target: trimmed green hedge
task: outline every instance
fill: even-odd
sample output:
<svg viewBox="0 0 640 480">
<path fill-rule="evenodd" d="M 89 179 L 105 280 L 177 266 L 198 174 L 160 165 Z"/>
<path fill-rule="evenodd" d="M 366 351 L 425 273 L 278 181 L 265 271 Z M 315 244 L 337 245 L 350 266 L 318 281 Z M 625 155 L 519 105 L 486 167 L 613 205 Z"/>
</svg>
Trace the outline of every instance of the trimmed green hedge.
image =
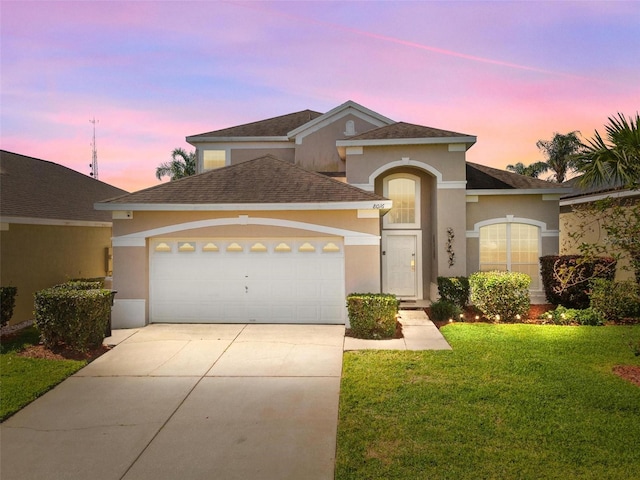
<svg viewBox="0 0 640 480">
<path fill-rule="evenodd" d="M 448 300 L 441 299 L 437 301 L 432 303 L 430 307 L 430 312 L 432 317 L 431 320 L 440 321 L 453 320 L 457 320 L 462 312 L 460 306 Z"/>
<path fill-rule="evenodd" d="M 608 321 L 617 321 L 629 318 L 640 318 L 640 287 L 637 283 L 630 281 L 615 282 L 603 279 L 595 279 L 591 281 L 591 308 L 601 313 Z"/>
<path fill-rule="evenodd" d="M 550 319 L 554 323 L 560 325 L 586 325 L 595 326 L 604 325 L 605 321 L 605 317 L 598 311 L 590 307 L 586 309 L 569 309 L 559 305 L 556 309 L 542 314 L 541 318 Z"/>
<path fill-rule="evenodd" d="M 529 276 L 523 273 L 500 271 L 492 271 L 490 272 L 476 272 L 469 277 L 472 303 L 488 318 L 497 321 L 512 321 L 517 319 L 517 315 L 523 316 L 527 315 L 530 306 L 529 291 L 531 280 Z"/>
<path fill-rule="evenodd" d="M 0 326 L 5 326 L 10 320 L 13 314 L 14 309 L 15 305 L 15 298 L 17 294 L 17 287 L 11 286 L 4 287 L 0 287 Z"/>
<path fill-rule="evenodd" d="M 79 288 L 75 288 L 77 281 L 70 284 L 64 284 L 36 292 L 35 297 L 35 322 L 40 332 L 43 343 L 50 348 L 63 344 L 74 350 L 83 351 L 101 344 L 105 336 L 105 331 L 110 320 L 111 310 L 111 291 L 102 289 L 90 289 L 83 285 Z"/>
<path fill-rule="evenodd" d="M 589 281 L 593 278 L 602 278 L 613 281 L 615 274 L 616 260 L 609 257 L 599 257 L 591 261 L 585 261 L 581 255 L 549 255 L 540 257 L 541 275 L 547 301 L 555 305 L 561 305 L 568 308 L 585 309 L 590 305 L 589 292 Z M 584 277 L 584 281 L 568 287 L 562 293 L 556 292 L 560 285 L 554 274 L 555 269 L 565 269 L 575 267 L 577 276 Z"/>
<path fill-rule="evenodd" d="M 393 337 L 396 327 L 396 318 L 398 311 L 398 301 L 395 295 L 389 294 L 354 293 L 347 296 L 347 307 L 352 334 L 357 338 L 370 339 L 384 339 Z"/>
<path fill-rule="evenodd" d="M 470 291 L 469 278 L 461 276 L 457 277 L 443 277 L 441 276 L 437 278 L 438 291 L 441 298 L 443 300 L 463 308 L 468 304 Z"/>
</svg>

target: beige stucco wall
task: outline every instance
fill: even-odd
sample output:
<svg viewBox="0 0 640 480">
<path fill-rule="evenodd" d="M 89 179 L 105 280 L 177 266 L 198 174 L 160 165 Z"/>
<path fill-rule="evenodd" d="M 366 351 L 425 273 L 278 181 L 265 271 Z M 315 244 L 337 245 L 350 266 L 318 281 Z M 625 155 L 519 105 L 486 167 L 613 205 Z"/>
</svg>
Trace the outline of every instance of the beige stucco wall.
<svg viewBox="0 0 640 480">
<path fill-rule="evenodd" d="M 0 268 L 1 284 L 4 286 L 15 285 L 18 289 L 14 314 L 10 323 L 14 324 L 33 318 L 34 302 L 33 294 L 40 290 L 66 281 L 71 278 L 105 277 L 107 273 L 106 268 L 106 250 L 111 244 L 111 227 L 55 226 L 16 224 L 8 224 L 8 230 L 0 231 Z"/>
<path fill-rule="evenodd" d="M 145 246 L 117 246 L 117 239 L 113 251 L 113 288 L 119 292 L 115 301 L 134 299 L 146 301 L 145 319 L 148 323 L 149 275 L 149 239 L 154 237 L 171 238 L 235 238 L 308 236 L 313 237 L 331 235 L 301 228 L 289 228 L 273 225 L 252 225 L 224 225 L 184 230 L 156 235 L 144 234 L 147 239 Z M 379 236 L 379 218 L 358 218 L 355 210 L 314 211 L 301 211 L 191 212 L 134 212 L 132 220 L 114 220 L 114 238 L 187 222 L 210 219 L 236 219 L 240 215 L 247 215 L 251 218 L 266 218 L 296 221 Z M 361 291 L 380 292 L 379 245 L 345 245 L 345 288 L 346 292 Z"/>
<path fill-rule="evenodd" d="M 345 139 L 346 123 L 350 120 L 354 122 L 356 134 L 365 132 L 377 127 L 372 124 L 361 119 L 351 114 L 349 114 L 312 133 L 305 136 L 301 139 L 301 143 L 296 145 L 296 164 L 308 170 L 323 172 L 338 172 L 345 171 L 345 162 L 340 159 L 336 145 L 336 139 Z"/>
<path fill-rule="evenodd" d="M 347 171 L 347 182 L 354 184 L 369 184 L 369 176 L 378 169 L 392 162 L 400 161 L 404 158 L 424 163 L 441 173 L 443 181 L 466 181 L 465 152 L 449 152 L 447 144 L 430 145 L 386 146 L 363 146 L 363 154 L 350 154 L 346 156 Z"/>
<path fill-rule="evenodd" d="M 504 218 L 508 215 L 512 215 L 515 217 L 527 218 L 545 222 L 548 230 L 558 230 L 559 226 L 559 203 L 557 198 L 547 200 L 543 200 L 543 195 L 526 195 L 515 194 L 511 195 L 483 195 L 477 196 L 477 202 L 471 201 L 467 202 L 467 230 L 473 230 L 475 224 L 481 221 L 496 218 Z M 470 196 L 469 200 L 473 200 Z"/>
<path fill-rule="evenodd" d="M 605 245 L 608 236 L 602 227 L 600 222 L 596 221 L 589 225 L 589 228 L 584 230 L 584 235 L 578 240 L 571 238 L 569 234 L 578 231 L 581 221 L 573 211 L 571 206 L 561 208 L 560 219 L 560 254 L 579 254 L 578 245 L 582 243 L 598 244 Z M 626 255 L 622 255 L 616 266 L 616 274 L 615 279 L 618 281 L 631 280 L 635 280 L 634 272 L 630 268 L 630 262 Z M 609 249 L 608 254 L 620 254 L 621 252 L 615 249 Z"/>
<path fill-rule="evenodd" d="M 540 256 L 556 254 L 559 252 L 559 203 L 557 197 L 549 197 L 549 200 L 543 200 L 543 195 L 482 195 L 475 197 L 469 196 L 467 206 L 466 270 L 468 275 L 478 271 L 480 261 L 479 254 L 479 237 L 468 235 L 475 230 L 475 225 L 479 222 L 496 219 L 507 219 L 507 216 L 514 216 L 514 223 L 520 218 L 546 223 L 546 229 L 542 231 Z M 543 291 L 532 292 L 531 299 L 532 303 L 545 303 Z"/>
<path fill-rule="evenodd" d="M 274 148 L 270 149 L 266 148 L 255 148 L 251 149 L 247 148 L 233 148 L 231 151 L 231 165 L 241 163 L 248 160 L 252 160 L 258 158 L 268 155 L 272 155 L 282 160 L 294 163 L 295 159 L 295 149 L 292 144 L 291 148 Z"/>
</svg>

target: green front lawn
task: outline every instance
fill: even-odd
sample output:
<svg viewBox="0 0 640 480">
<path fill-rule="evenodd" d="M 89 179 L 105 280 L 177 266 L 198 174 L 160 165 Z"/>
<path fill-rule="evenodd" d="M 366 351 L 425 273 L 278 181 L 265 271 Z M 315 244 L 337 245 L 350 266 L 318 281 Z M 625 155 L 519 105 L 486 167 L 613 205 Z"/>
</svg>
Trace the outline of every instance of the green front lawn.
<svg viewBox="0 0 640 480">
<path fill-rule="evenodd" d="M 52 360 L 20 357 L 16 354 L 27 346 L 37 344 L 39 340 L 37 331 L 33 326 L 21 332 L 19 336 L 8 341 L 3 340 L 0 349 L 0 421 L 4 420 L 81 368 L 86 365 L 87 361 L 65 360 Z"/>
<path fill-rule="evenodd" d="M 640 340 L 640 326 L 579 327 L 520 325 L 453 324 L 441 329 L 454 351 L 401 352 L 397 351 L 369 351 L 345 353 L 340 403 L 336 479 L 568 479 L 626 479 L 640 477 L 640 387 L 613 374 L 611 368 L 618 364 L 640 365 L 640 357 L 634 356 L 628 342 Z"/>
</svg>

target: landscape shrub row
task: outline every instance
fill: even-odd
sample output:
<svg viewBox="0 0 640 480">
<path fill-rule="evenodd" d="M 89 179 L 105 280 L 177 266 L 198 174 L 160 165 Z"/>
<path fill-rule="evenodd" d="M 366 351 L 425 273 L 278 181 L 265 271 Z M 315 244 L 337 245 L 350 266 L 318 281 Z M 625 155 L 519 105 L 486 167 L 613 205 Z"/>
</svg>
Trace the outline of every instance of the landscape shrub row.
<svg viewBox="0 0 640 480">
<path fill-rule="evenodd" d="M 393 337 L 396 329 L 396 319 L 398 311 L 398 301 L 395 295 L 389 294 L 354 293 L 347 296 L 347 307 L 352 335 L 358 338 L 369 339 L 383 339 Z"/>
<path fill-rule="evenodd" d="M 51 348 L 64 344 L 72 350 L 83 351 L 101 344 L 105 336 L 105 331 L 110 320 L 112 294 L 110 290 L 101 289 L 99 282 L 72 281 L 36 292 L 35 297 L 35 322 L 40 332 L 42 341 L 46 347 Z"/>
</svg>

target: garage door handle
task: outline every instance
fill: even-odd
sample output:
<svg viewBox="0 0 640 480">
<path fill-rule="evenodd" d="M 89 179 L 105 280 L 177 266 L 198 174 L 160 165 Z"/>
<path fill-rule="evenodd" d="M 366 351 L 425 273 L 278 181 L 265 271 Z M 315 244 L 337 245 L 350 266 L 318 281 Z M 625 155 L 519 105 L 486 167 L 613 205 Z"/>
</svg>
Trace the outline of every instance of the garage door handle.
<svg viewBox="0 0 640 480">
<path fill-rule="evenodd" d="M 245 286 L 245 293 L 248 293 L 248 286 Z"/>
</svg>

